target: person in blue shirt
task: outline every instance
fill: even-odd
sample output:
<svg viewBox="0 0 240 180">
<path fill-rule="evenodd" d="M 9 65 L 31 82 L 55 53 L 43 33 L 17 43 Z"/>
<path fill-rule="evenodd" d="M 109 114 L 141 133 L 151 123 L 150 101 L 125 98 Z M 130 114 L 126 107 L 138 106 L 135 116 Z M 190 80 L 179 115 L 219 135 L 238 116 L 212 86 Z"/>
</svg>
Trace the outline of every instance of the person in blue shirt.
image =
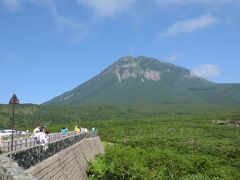
<svg viewBox="0 0 240 180">
<path fill-rule="evenodd" d="M 94 127 L 92 127 L 92 133 L 96 134 L 94 133 L 96 133 L 96 128 Z"/>
<path fill-rule="evenodd" d="M 61 134 L 64 135 L 66 135 L 68 131 L 69 130 L 65 127 L 64 126 L 61 130 Z"/>
</svg>

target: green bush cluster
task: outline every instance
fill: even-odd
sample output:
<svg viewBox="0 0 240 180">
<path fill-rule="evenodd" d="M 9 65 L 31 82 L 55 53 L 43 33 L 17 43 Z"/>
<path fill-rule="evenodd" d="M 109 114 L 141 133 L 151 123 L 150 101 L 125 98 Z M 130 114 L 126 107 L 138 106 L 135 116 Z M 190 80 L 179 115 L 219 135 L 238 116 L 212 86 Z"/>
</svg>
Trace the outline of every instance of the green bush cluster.
<svg viewBox="0 0 240 180">
<path fill-rule="evenodd" d="M 98 126 L 101 139 L 107 142 L 108 145 L 105 148 L 105 155 L 97 158 L 96 163 L 92 162 L 89 166 L 88 172 L 92 179 L 240 179 L 240 155 L 239 151 L 240 143 L 240 129 L 236 126 L 224 126 L 216 125 L 213 120 L 215 118 L 179 116 L 179 117 L 146 118 L 134 120 L 111 120 L 98 122 L 94 122 Z"/>
<path fill-rule="evenodd" d="M 142 149 L 138 148 L 133 148 L 120 145 L 106 145 L 106 154 L 97 158 L 96 162 L 92 162 L 89 164 L 88 173 L 92 179 L 238 179 L 240 176 L 238 169 L 225 166 L 216 158 L 204 155 L 195 155 L 179 154 L 168 149 L 164 150 L 155 149 L 147 150 Z"/>
</svg>

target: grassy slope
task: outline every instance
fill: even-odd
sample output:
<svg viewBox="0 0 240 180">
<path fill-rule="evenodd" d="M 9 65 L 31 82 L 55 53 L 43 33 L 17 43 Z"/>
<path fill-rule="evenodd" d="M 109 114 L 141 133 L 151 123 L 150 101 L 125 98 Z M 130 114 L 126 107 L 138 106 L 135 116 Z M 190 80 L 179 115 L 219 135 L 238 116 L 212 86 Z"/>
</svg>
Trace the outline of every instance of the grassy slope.
<svg viewBox="0 0 240 180">
<path fill-rule="evenodd" d="M 30 129 L 39 124 L 47 125 L 51 132 L 58 131 L 63 126 L 67 126 L 71 131 L 75 125 L 91 128 L 93 126 L 98 128 L 101 139 L 106 143 L 106 152 L 105 156 L 99 157 L 96 164 L 90 166 L 89 170 L 89 174 L 94 174 L 95 179 L 190 179 L 212 179 L 216 178 L 225 179 L 239 179 L 240 157 L 240 131 L 239 127 L 229 126 L 220 126 L 213 123 L 213 120 L 220 119 L 229 119 L 240 118 L 240 109 L 223 108 L 201 109 L 197 108 L 193 109 L 164 106 L 157 112 L 136 111 L 112 106 L 65 108 L 26 105 L 24 106 L 18 106 L 16 110 L 16 126 L 20 129 Z M 0 106 L 0 126 L 6 128 L 9 124 L 9 115 L 11 111 L 8 106 Z"/>
</svg>

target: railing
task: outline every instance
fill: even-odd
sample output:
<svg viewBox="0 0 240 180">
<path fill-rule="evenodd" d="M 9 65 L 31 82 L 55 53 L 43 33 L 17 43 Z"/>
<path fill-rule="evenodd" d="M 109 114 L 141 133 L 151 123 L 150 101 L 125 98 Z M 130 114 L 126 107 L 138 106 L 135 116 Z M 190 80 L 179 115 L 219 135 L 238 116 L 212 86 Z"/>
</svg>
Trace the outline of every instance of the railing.
<svg viewBox="0 0 240 180">
<path fill-rule="evenodd" d="M 13 142 L 13 151 L 18 150 L 19 150 L 30 147 L 37 145 L 35 140 L 33 136 L 31 136 L 31 137 L 19 139 L 15 139 Z M 75 134 L 72 130 L 71 132 L 69 132 L 65 135 L 60 134 L 62 133 L 52 133 L 48 135 L 49 137 L 49 142 L 52 142 L 60 140 L 67 137 L 74 136 Z M 11 140 L 6 140 L 8 141 L 2 141 L 1 144 L 1 151 L 4 152 L 10 152 L 11 150 L 12 145 Z"/>
<path fill-rule="evenodd" d="M 89 133 L 84 133 L 76 135 L 68 136 L 66 136 L 62 139 L 52 142 L 48 143 L 45 147 L 45 145 L 37 145 L 33 147 L 31 147 L 26 150 L 15 151 L 8 153 L 7 154 L 8 157 L 17 162 L 19 166 L 24 167 L 22 168 L 27 169 L 44 160 L 73 145 L 83 140 L 83 139 L 96 137 L 98 136 L 97 134 L 92 132 L 87 132 Z"/>
</svg>

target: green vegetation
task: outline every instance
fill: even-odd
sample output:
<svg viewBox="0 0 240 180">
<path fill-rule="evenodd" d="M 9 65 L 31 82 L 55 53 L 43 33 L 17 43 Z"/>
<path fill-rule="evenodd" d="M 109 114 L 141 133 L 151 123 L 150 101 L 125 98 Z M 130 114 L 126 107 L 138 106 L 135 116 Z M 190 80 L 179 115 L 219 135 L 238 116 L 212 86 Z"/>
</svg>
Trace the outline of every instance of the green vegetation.
<svg viewBox="0 0 240 180">
<path fill-rule="evenodd" d="M 88 171 L 89 175 L 94 175 L 92 179 L 240 179 L 240 131 L 239 127 L 229 126 L 220 126 L 215 124 L 212 119 L 205 118 L 187 117 L 176 117 L 166 118 L 142 119 L 127 121 L 113 121 L 91 122 L 99 128 L 100 138 L 106 142 L 105 150 L 106 154 L 97 158 L 96 162 L 91 163 Z"/>
<path fill-rule="evenodd" d="M 51 132 L 56 132 L 60 130 L 63 125 L 73 130 L 75 125 L 88 128 L 97 127 L 101 140 L 105 143 L 105 155 L 98 157 L 95 162 L 89 164 L 88 173 L 92 179 L 240 179 L 240 128 L 236 126 L 217 125 L 214 121 L 225 119 L 240 119 L 240 108 L 229 108 L 206 106 L 207 107 L 193 106 L 188 108 L 184 107 L 162 104 L 157 111 L 135 110 L 119 107 L 110 106 L 80 107 L 54 107 L 30 105 L 19 105 L 16 109 L 16 129 L 33 129 L 37 124 L 46 125 Z M 9 128 L 11 117 L 11 107 L 4 105 L 0 105 L 0 124 L 1 128 Z"/>
<path fill-rule="evenodd" d="M 15 129 L 20 130 L 31 130 L 38 125 L 45 125 L 52 132 L 57 132 L 64 126 L 71 130 L 77 125 L 81 127 L 97 127 L 101 140 L 105 142 L 105 155 L 97 157 L 96 161 L 89 164 L 88 173 L 91 179 L 185 179 L 240 179 L 240 128 L 236 126 L 216 125 L 215 120 L 234 119 L 240 119 L 240 84 L 217 84 L 191 75 L 189 70 L 153 59 L 142 57 L 135 58 L 129 57 L 124 57 L 93 78 L 79 86 L 43 104 L 55 106 L 19 105 L 16 109 L 16 122 Z M 0 105 L 0 128 L 11 128 L 11 107 L 4 105 Z"/>
</svg>

